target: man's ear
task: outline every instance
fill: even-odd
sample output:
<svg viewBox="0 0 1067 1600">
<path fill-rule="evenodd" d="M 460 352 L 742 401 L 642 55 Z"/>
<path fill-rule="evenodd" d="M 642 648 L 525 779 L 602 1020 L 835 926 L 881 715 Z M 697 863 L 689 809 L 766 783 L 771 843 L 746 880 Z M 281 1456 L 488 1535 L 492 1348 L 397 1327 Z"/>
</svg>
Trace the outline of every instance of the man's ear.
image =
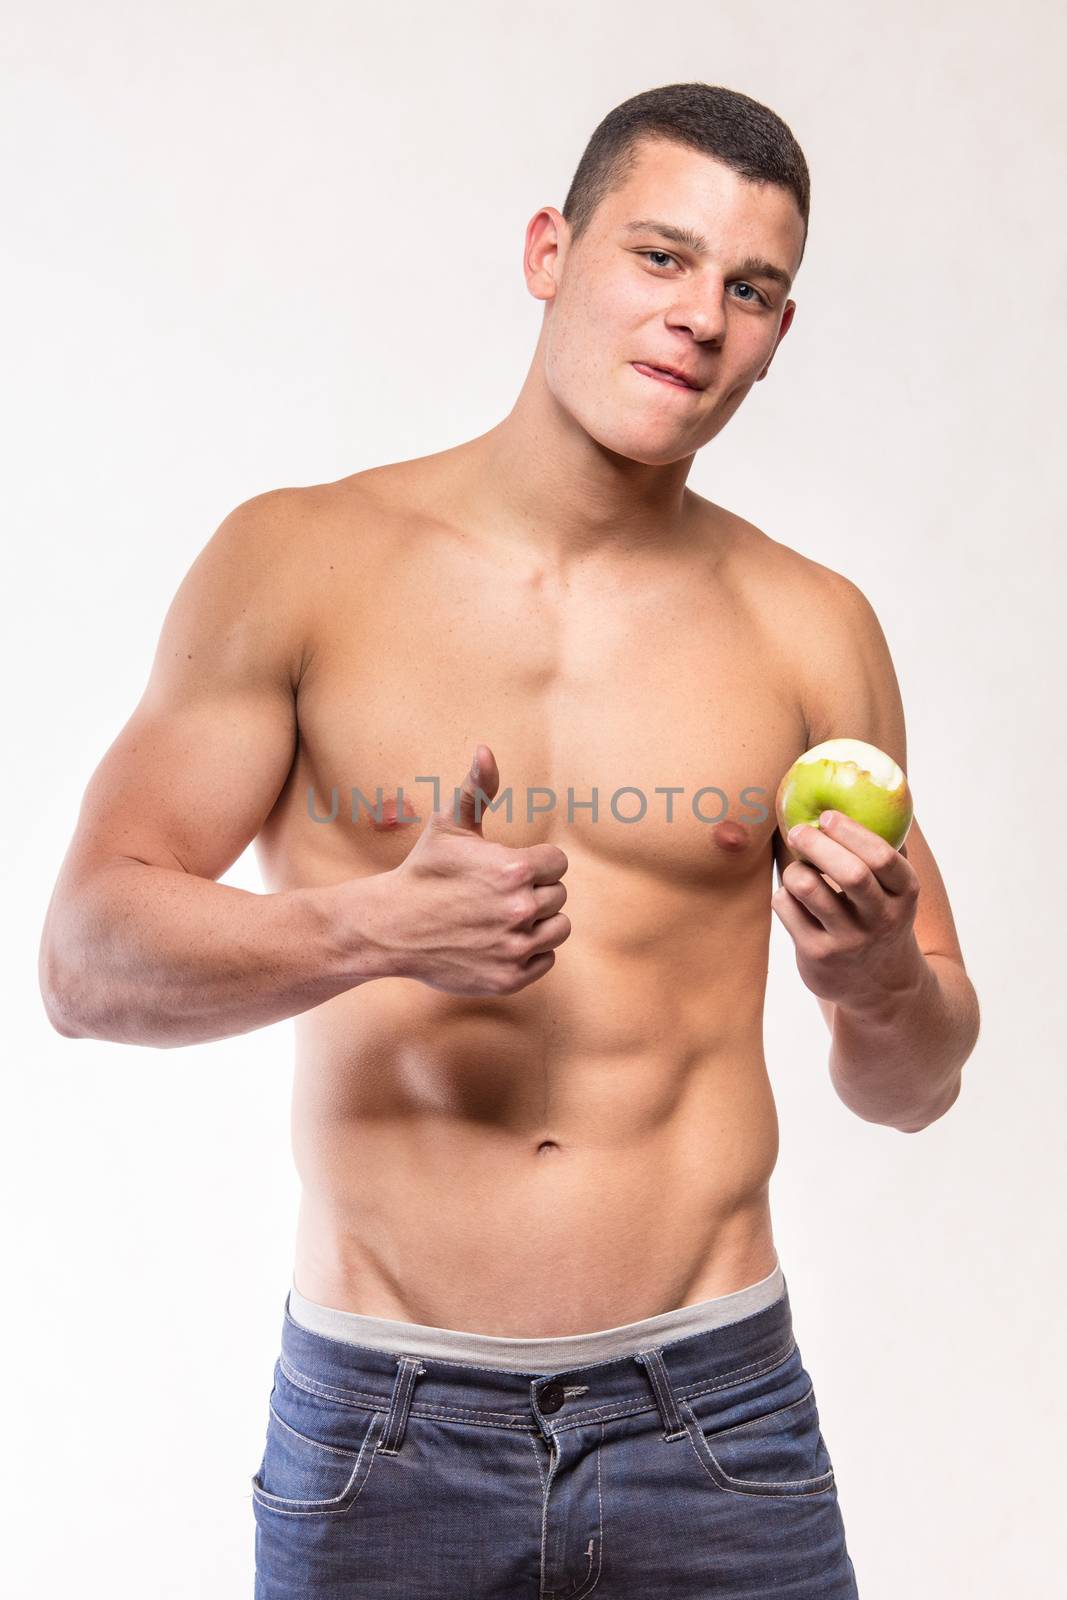
<svg viewBox="0 0 1067 1600">
<path fill-rule="evenodd" d="M 551 206 L 540 209 L 529 222 L 526 232 L 524 267 L 528 288 L 534 297 L 545 301 L 553 299 L 557 290 L 560 271 L 569 241 L 569 226 L 560 212 Z"/>
<path fill-rule="evenodd" d="M 781 323 L 774 347 L 764 367 L 758 376 L 756 381 L 761 381 L 768 373 L 775 354 L 780 344 L 791 326 L 796 310 L 796 303 L 789 299 L 784 310 Z"/>
</svg>

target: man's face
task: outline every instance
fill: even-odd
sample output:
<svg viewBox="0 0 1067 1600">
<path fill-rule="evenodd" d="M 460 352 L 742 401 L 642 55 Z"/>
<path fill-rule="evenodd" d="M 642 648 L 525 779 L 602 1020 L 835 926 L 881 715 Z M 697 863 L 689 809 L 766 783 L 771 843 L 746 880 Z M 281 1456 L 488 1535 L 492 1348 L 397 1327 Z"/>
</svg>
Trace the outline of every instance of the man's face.
<svg viewBox="0 0 1067 1600">
<path fill-rule="evenodd" d="M 656 139 L 642 142 L 636 167 L 625 184 L 601 202 L 584 236 L 573 245 L 566 222 L 556 212 L 558 249 L 545 211 L 531 225 L 530 288 L 550 302 L 542 334 L 546 382 L 556 400 L 604 448 L 646 464 L 665 464 L 690 456 L 721 430 L 755 382 L 766 374 L 774 351 L 792 321 L 795 304 L 787 298 L 789 286 L 758 270 L 761 261 L 794 278 L 802 254 L 804 227 L 792 194 L 778 185 L 752 183 L 719 162 L 686 147 Z M 639 369 L 645 365 L 676 367 L 705 387 L 699 390 L 668 383 Z M 665 236 L 648 222 L 666 223 L 703 237 L 703 249 Z"/>
</svg>

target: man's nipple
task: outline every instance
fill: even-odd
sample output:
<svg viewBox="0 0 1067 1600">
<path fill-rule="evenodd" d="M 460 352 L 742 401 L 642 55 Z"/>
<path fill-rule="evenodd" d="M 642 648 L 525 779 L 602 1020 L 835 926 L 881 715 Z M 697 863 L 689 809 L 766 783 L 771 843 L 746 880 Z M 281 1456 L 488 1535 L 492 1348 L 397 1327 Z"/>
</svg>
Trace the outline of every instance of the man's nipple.
<svg viewBox="0 0 1067 1600">
<path fill-rule="evenodd" d="M 745 849 L 749 842 L 749 829 L 743 824 L 734 821 L 726 820 L 713 827 L 713 839 L 718 848 L 728 853 L 734 854 Z"/>
<path fill-rule="evenodd" d="M 372 828 L 376 831 L 387 831 L 401 827 L 410 827 L 412 823 L 401 823 L 398 819 L 398 800 L 394 797 L 383 797 L 380 820 L 377 806 L 369 806 L 366 812 Z M 414 818 L 418 815 L 414 805 L 408 796 L 403 796 L 402 816 Z"/>
</svg>

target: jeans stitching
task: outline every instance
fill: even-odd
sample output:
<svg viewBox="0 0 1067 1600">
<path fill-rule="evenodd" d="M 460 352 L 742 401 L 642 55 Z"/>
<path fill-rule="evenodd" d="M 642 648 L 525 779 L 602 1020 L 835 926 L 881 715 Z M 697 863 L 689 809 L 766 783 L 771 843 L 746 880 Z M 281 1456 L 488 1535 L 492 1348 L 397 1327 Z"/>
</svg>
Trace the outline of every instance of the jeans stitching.
<svg viewBox="0 0 1067 1600">
<path fill-rule="evenodd" d="M 311 1445 L 315 1448 L 322 1451 L 340 1455 L 352 1459 L 358 1459 L 359 1451 L 323 1444 L 294 1428 L 283 1419 L 276 1410 L 272 1403 L 268 1402 L 270 1412 L 280 1426 L 304 1443 Z"/>
<path fill-rule="evenodd" d="M 487 1425 L 521 1429 L 530 1432 L 538 1431 L 521 1414 L 466 1407 L 433 1406 L 424 1403 L 411 1405 L 410 1416 L 433 1420 L 468 1421 L 477 1426 L 479 1419 L 486 1419 Z M 323 1384 L 294 1368 L 283 1356 L 279 1362 L 283 1375 L 296 1387 L 343 1405 L 380 1411 L 388 1409 L 389 1401 L 366 1392 Z M 679 1400 L 696 1398 L 766 1374 L 789 1359 L 797 1345 L 792 1336 L 787 1345 L 772 1352 L 762 1363 L 749 1363 L 722 1375 L 714 1382 L 681 1388 L 675 1391 Z M 652 1409 L 644 1399 L 633 1402 L 618 1402 L 611 1405 L 584 1408 L 555 1431 L 561 1431 L 594 1420 L 616 1420 Z"/>
<path fill-rule="evenodd" d="M 388 1423 L 386 1432 L 390 1440 L 387 1444 L 379 1440 L 379 1451 L 384 1454 L 395 1455 L 399 1453 L 400 1443 L 393 1443 L 392 1439 L 397 1436 L 406 1425 L 410 1412 L 410 1397 L 416 1375 L 424 1370 L 417 1362 L 402 1356 L 399 1360 L 399 1373 L 396 1385 L 395 1403 L 390 1414 L 392 1419 L 392 1431 L 389 1435 Z"/>
<path fill-rule="evenodd" d="M 606 1423 L 601 1422 L 601 1438 L 597 1456 L 598 1522 L 597 1538 L 598 1548 L 598 1557 L 596 1571 L 588 1574 L 583 1587 L 576 1591 L 571 1600 L 581 1600 L 598 1585 L 603 1563 L 604 1536 L 604 1523 L 601 1468 L 601 1460 L 603 1449 Z"/>
<path fill-rule="evenodd" d="M 793 1494 L 801 1495 L 824 1492 L 835 1485 L 834 1468 L 816 1478 L 792 1480 L 743 1480 L 733 1477 L 722 1467 L 704 1436 L 699 1422 L 688 1403 L 682 1402 L 682 1409 L 688 1416 L 694 1427 L 686 1430 L 691 1447 L 705 1473 L 722 1492 L 782 1498 L 788 1498 Z M 717 1469 L 726 1482 L 720 1483 L 704 1458 L 693 1434 L 694 1428 Z"/>
<path fill-rule="evenodd" d="M 768 1364 L 763 1366 L 756 1365 L 754 1370 L 745 1372 L 744 1378 L 738 1378 L 736 1373 L 725 1375 L 720 1381 L 697 1387 L 683 1388 L 675 1391 L 678 1402 L 722 1389 L 736 1386 L 738 1381 L 747 1381 L 773 1370 L 787 1361 L 792 1353 L 791 1347 L 784 1356 L 776 1355 L 775 1359 L 768 1358 Z M 592 1419 L 615 1420 L 657 1408 L 644 1400 L 624 1405 L 587 1408 L 558 1427 L 557 1432 L 580 1426 Z"/>
<path fill-rule="evenodd" d="M 691 1386 L 682 1389 L 678 1392 L 686 1398 L 728 1387 L 755 1377 L 760 1376 L 780 1365 L 790 1358 L 797 1347 L 795 1339 L 792 1334 L 785 1344 L 772 1351 L 760 1362 L 754 1362 L 732 1370 L 711 1383 L 705 1385 Z"/>
<path fill-rule="evenodd" d="M 539 1595 L 543 1600 L 552 1591 L 546 1591 L 544 1586 L 547 1533 L 548 1498 L 554 1475 L 559 1463 L 560 1455 L 558 1442 L 554 1438 L 550 1441 L 552 1452 L 552 1458 L 547 1479 L 544 1483 L 543 1492 Z"/>
<path fill-rule="evenodd" d="M 527 1435 L 534 1455 L 541 1487 L 543 1494 L 545 1489 L 545 1484 L 544 1475 L 542 1470 L 533 1431 L 534 1430 L 530 1430 Z"/>
<path fill-rule="evenodd" d="M 598 1548 L 595 1572 L 592 1567 L 579 1582 L 578 1587 L 574 1586 L 560 1594 L 552 1593 L 551 1600 L 582 1600 L 597 1587 L 603 1566 L 604 1524 L 601 1463 L 606 1424 L 602 1421 L 600 1442 L 597 1451 L 598 1524 L 596 1540 Z"/>
<path fill-rule="evenodd" d="M 377 1410 L 388 1410 L 389 1401 L 385 1398 L 362 1391 L 324 1384 L 298 1371 L 282 1358 L 281 1367 L 286 1379 L 296 1387 L 323 1398 L 334 1400 L 339 1404 L 355 1407 L 367 1407 Z M 458 1418 L 466 1416 L 476 1417 L 499 1418 L 508 1423 L 529 1428 L 531 1424 L 517 1413 L 478 1410 L 473 1408 L 455 1408 Z M 449 1408 L 435 1408 L 424 1405 L 421 1409 L 413 1405 L 412 1414 L 447 1414 Z"/>
<path fill-rule="evenodd" d="M 348 1512 L 365 1487 L 373 1461 L 373 1452 L 370 1461 L 360 1480 L 361 1461 L 373 1433 L 373 1419 L 355 1460 L 350 1476 L 341 1494 L 322 1501 L 302 1501 L 298 1499 L 274 1495 L 257 1485 L 254 1477 L 252 1484 L 253 1498 L 265 1508 L 278 1514 L 298 1516 L 343 1515 Z M 358 1481 L 358 1488 L 349 1496 L 353 1484 Z M 289 1509 L 301 1507 L 305 1509 Z"/>
<path fill-rule="evenodd" d="M 814 1399 L 814 1389 L 813 1384 L 799 1399 L 768 1413 L 764 1413 L 745 1422 L 741 1422 L 722 1429 L 714 1429 L 714 1437 L 718 1438 L 743 1428 L 751 1427 L 756 1422 L 766 1422 L 804 1404 L 810 1399 Z M 703 1431 L 700 1421 L 696 1418 L 698 1427 Z"/>
</svg>

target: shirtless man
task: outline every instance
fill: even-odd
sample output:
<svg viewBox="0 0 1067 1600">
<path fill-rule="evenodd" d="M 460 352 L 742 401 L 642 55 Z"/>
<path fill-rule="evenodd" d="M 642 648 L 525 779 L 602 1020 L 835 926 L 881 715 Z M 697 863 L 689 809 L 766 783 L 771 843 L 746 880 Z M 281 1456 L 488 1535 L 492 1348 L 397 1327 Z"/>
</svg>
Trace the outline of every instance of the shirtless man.
<svg viewBox="0 0 1067 1600">
<path fill-rule="evenodd" d="M 604 118 L 560 211 L 541 208 L 526 229 L 525 280 L 545 311 L 530 370 L 511 413 L 488 433 L 451 449 L 316 486 L 265 492 L 231 511 L 192 566 L 167 613 L 146 693 L 91 779 L 43 930 L 40 979 L 50 1021 L 62 1034 L 165 1047 L 199 1044 L 296 1017 L 293 1140 L 303 1199 L 262 1462 L 253 1480 L 258 1597 L 452 1597 L 855 1596 L 832 1466 L 793 1330 L 767 1202 L 779 1133 L 761 1042 L 771 911 L 779 913 L 831 1030 L 831 1078 L 843 1101 L 861 1118 L 913 1132 L 949 1109 L 979 1022 L 941 878 L 916 822 L 901 853 L 852 822 L 806 831 L 793 852 L 776 832 L 772 798 L 781 775 L 804 749 L 832 735 L 868 739 L 906 768 L 905 727 L 890 653 L 871 607 L 855 585 L 685 487 L 693 459 L 766 374 L 796 311 L 789 294 L 807 240 L 807 167 L 785 123 L 745 95 L 693 83 L 640 94 Z M 253 839 L 269 893 L 258 895 L 216 882 Z"/>
</svg>

